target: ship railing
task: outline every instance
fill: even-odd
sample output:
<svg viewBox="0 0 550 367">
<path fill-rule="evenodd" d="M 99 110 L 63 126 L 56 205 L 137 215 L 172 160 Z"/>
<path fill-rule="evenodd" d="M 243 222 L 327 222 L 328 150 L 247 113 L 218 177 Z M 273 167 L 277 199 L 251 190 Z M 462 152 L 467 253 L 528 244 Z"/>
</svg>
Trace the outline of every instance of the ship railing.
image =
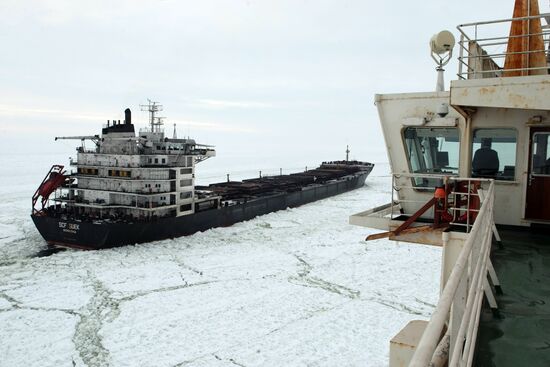
<svg viewBox="0 0 550 367">
<path fill-rule="evenodd" d="M 449 346 L 447 361 L 449 367 L 464 366 L 471 366 L 473 359 L 483 297 L 488 285 L 487 275 L 492 269 L 489 258 L 492 240 L 494 193 L 494 183 L 490 181 L 488 189 L 484 193 L 481 207 L 472 228 L 465 241 L 441 293 L 439 301 L 426 327 L 408 367 L 423 367 L 431 365 L 439 358 L 445 344 Z M 442 337 L 445 328 L 447 328 L 446 334 Z"/>
<path fill-rule="evenodd" d="M 163 128 L 156 128 L 153 130 L 150 128 L 140 128 L 139 131 L 140 135 L 142 133 L 164 133 L 165 129 Z"/>
<path fill-rule="evenodd" d="M 399 217 L 405 217 L 410 218 L 431 198 L 438 187 L 442 187 L 447 183 L 451 188 L 455 182 L 461 182 L 465 187 L 465 191 L 450 191 L 448 200 L 449 206 L 447 209 L 451 214 L 453 219 L 448 225 L 458 227 L 463 227 L 466 233 L 470 232 L 474 223 L 476 217 L 480 210 L 474 204 L 480 201 L 480 196 L 478 189 L 485 189 L 492 181 L 491 179 L 481 178 L 462 177 L 437 174 L 393 173 L 392 176 L 392 188 L 390 205 L 389 209 L 390 219 L 395 219 Z M 425 180 L 429 184 L 423 185 L 417 184 L 418 179 Z M 454 204 L 459 202 L 465 202 L 465 208 Z M 424 214 L 433 218 L 433 211 L 428 211 Z"/>
<path fill-rule="evenodd" d="M 77 147 L 76 149 L 78 153 L 92 153 L 94 154 L 99 153 L 99 149 L 98 148 L 94 149 L 87 149 L 83 147 Z"/>
<path fill-rule="evenodd" d="M 458 43 L 459 51 L 458 62 L 459 66 L 458 75 L 459 79 L 468 79 L 489 78 L 507 76 L 548 75 L 548 64 L 550 60 L 550 13 L 544 13 L 539 15 L 495 20 L 462 24 L 456 27 L 461 35 Z M 505 70 L 505 62 L 507 57 L 521 55 L 522 60 L 521 64 L 526 66 L 513 68 L 508 66 Z M 508 41 L 518 39 L 526 43 L 523 51 L 508 51 Z M 525 32 L 520 35 L 510 35 L 509 33 L 512 22 L 520 22 Z M 540 58 L 542 53 L 546 61 L 545 65 L 531 66 L 529 59 L 535 55 Z M 542 37 L 542 42 L 539 46 L 534 46 L 531 41 L 535 37 Z M 541 24 L 540 31 L 532 32 L 531 29 L 539 29 L 537 23 Z M 542 25 L 542 20 L 547 24 Z"/>
</svg>

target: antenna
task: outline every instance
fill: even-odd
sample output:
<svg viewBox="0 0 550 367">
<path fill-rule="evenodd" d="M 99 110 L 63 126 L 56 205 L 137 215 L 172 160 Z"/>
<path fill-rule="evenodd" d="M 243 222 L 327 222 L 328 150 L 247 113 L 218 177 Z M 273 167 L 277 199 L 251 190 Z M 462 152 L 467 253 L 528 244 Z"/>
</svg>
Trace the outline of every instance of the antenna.
<svg viewBox="0 0 550 367">
<path fill-rule="evenodd" d="M 435 68 L 438 73 L 438 77 L 436 87 L 436 92 L 444 91 L 444 71 L 443 67 L 449 62 L 452 56 L 452 51 L 454 47 L 455 43 L 455 39 L 452 33 L 446 30 L 444 30 L 432 36 L 430 40 L 431 56 L 438 66 Z"/>
<path fill-rule="evenodd" d="M 173 139 L 177 139 L 176 123 L 174 123 L 173 126 L 174 126 L 173 135 Z"/>
<path fill-rule="evenodd" d="M 160 126 L 163 125 L 162 119 L 164 119 L 164 117 L 156 117 L 155 114 L 160 111 L 163 111 L 163 106 L 158 103 L 160 102 L 155 102 L 148 99 L 148 104 L 146 105 L 140 105 L 141 109 L 141 111 L 148 111 L 150 114 L 150 118 L 151 132 L 160 132 Z"/>
<path fill-rule="evenodd" d="M 350 161 L 349 160 L 349 155 L 350 151 L 349 149 L 349 145 L 347 145 L 346 148 L 346 162 Z"/>
</svg>

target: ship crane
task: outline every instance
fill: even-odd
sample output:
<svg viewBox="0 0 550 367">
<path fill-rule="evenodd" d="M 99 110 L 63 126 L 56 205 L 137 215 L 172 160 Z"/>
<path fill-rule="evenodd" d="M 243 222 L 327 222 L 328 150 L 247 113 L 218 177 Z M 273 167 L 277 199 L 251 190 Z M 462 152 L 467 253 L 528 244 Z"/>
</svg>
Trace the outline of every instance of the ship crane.
<svg viewBox="0 0 550 367">
<path fill-rule="evenodd" d="M 81 140 L 82 144 L 82 149 L 85 150 L 85 140 L 90 140 L 97 146 L 99 146 L 100 139 L 99 135 L 93 135 L 91 136 L 69 136 L 55 137 L 55 141 L 60 140 Z"/>
<path fill-rule="evenodd" d="M 90 140 L 94 142 L 97 145 L 100 139 L 99 135 L 94 135 L 92 136 L 69 136 L 55 137 L 55 141 L 60 140 L 82 140 L 82 141 L 86 140 Z"/>
</svg>

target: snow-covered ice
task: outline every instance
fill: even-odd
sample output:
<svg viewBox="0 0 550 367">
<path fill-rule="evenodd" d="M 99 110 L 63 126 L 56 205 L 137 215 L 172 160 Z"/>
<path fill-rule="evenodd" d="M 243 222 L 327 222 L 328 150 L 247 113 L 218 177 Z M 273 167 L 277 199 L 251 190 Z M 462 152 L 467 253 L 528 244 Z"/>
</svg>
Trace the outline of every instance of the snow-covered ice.
<svg viewBox="0 0 550 367">
<path fill-rule="evenodd" d="M 353 366 L 387 366 L 390 339 L 410 320 L 428 318 L 437 301 L 441 252 L 439 248 L 380 240 L 367 243 L 363 240 L 372 230 L 348 225 L 349 215 L 389 201 L 390 184 L 387 164 L 377 166 L 362 189 L 297 208 L 270 214 L 227 228 L 219 228 L 177 239 L 101 251 L 67 251 L 40 258 L 35 255 L 46 245 L 30 221 L 30 197 L 47 169 L 21 173 L 24 181 L 0 176 L 0 353 L 0 366 Z M 37 158 L 51 163 L 52 157 Z"/>
</svg>

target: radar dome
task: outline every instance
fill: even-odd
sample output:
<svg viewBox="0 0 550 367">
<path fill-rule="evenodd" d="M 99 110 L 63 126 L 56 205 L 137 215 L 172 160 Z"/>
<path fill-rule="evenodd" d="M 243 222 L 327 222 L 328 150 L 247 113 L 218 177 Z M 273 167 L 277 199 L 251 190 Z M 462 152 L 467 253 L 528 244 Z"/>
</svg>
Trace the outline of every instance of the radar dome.
<svg viewBox="0 0 550 367">
<path fill-rule="evenodd" d="M 432 36 L 430 40 L 430 47 L 432 51 L 437 54 L 442 54 L 448 52 L 452 50 L 455 44 L 455 39 L 453 35 L 450 31 L 444 30 Z"/>
</svg>

